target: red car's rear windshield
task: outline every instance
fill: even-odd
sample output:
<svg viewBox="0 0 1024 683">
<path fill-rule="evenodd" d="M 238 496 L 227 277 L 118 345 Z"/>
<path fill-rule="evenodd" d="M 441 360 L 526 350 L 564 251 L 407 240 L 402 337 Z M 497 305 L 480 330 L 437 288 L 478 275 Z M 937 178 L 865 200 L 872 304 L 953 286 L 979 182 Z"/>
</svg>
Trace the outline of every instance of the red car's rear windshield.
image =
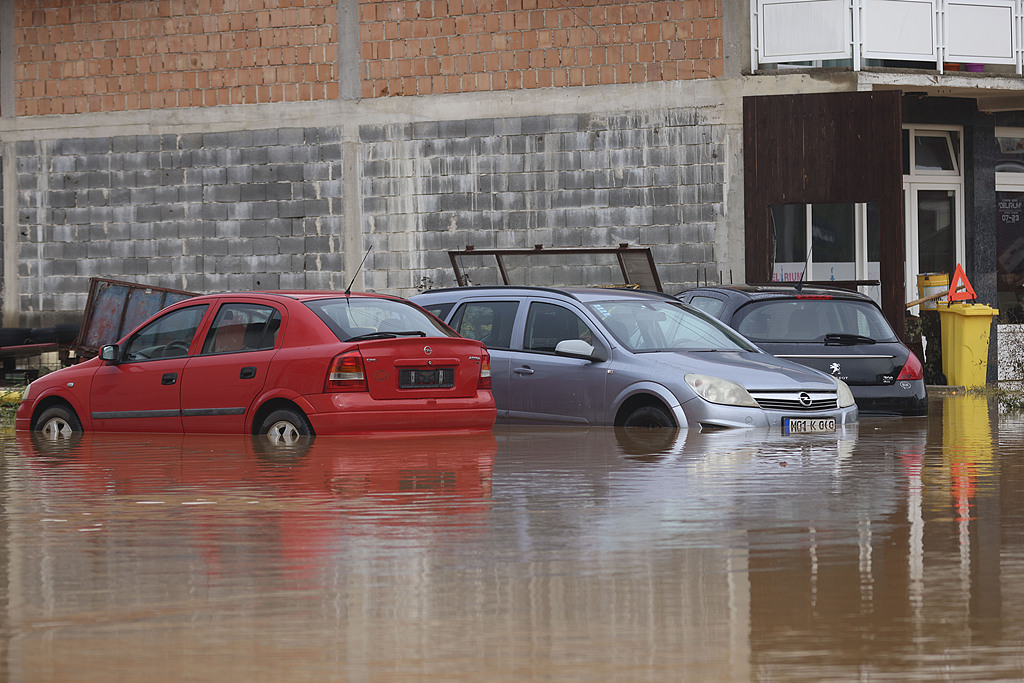
<svg viewBox="0 0 1024 683">
<path fill-rule="evenodd" d="M 321 318 L 342 342 L 372 334 L 388 335 L 419 334 L 432 337 L 442 336 L 446 337 L 457 336 L 440 322 L 415 306 L 398 300 L 364 297 L 338 297 L 307 302 L 307 306 Z"/>
<path fill-rule="evenodd" d="M 879 309 L 870 302 L 836 298 L 832 299 L 782 299 L 763 301 L 748 304 L 738 311 L 733 323 L 735 329 L 754 342 L 823 342 L 827 335 L 854 335 L 880 342 L 897 342 L 897 337 Z"/>
</svg>

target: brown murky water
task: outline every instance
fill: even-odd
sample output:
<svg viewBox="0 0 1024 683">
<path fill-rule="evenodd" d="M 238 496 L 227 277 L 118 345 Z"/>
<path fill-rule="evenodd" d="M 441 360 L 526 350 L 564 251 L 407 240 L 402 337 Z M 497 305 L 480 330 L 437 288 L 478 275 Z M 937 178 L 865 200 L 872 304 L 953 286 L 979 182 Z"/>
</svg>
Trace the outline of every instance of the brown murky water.
<svg viewBox="0 0 1024 683">
<path fill-rule="evenodd" d="M 759 430 L 656 435 L 638 439 L 611 429 L 497 428 L 494 434 L 409 438 L 322 439 L 288 454 L 274 453 L 248 438 L 87 436 L 66 448 L 47 448 L 19 434 L 0 434 L 3 608 L 0 668 L 6 681 L 469 681 L 1024 680 L 1024 419 L 1002 416 L 982 398 L 956 396 L 935 399 L 928 419 L 868 420 L 840 434 L 793 436 Z"/>
</svg>

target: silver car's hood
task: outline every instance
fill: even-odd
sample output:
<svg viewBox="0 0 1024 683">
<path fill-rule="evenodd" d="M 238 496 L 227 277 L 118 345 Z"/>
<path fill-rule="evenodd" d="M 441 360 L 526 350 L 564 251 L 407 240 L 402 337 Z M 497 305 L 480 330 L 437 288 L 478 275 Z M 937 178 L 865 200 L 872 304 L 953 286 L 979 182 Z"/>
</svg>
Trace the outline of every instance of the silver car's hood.
<svg viewBox="0 0 1024 683">
<path fill-rule="evenodd" d="M 705 374 L 735 381 L 749 390 L 802 390 L 835 391 L 837 386 L 835 380 L 825 374 L 802 365 L 762 353 L 737 351 L 709 351 L 705 352 L 657 352 L 636 354 L 636 357 L 668 367 L 677 372 Z"/>
</svg>

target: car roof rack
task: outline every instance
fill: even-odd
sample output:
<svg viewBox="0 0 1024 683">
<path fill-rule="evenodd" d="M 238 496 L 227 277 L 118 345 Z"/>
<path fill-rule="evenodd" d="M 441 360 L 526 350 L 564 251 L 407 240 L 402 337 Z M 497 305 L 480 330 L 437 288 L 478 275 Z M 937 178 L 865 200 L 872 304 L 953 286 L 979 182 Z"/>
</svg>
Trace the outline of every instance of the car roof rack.
<svg viewBox="0 0 1024 683">
<path fill-rule="evenodd" d="M 510 279 L 505 257 L 522 257 L 528 261 L 539 262 L 536 267 L 545 267 L 544 262 L 554 259 L 559 263 L 567 263 L 563 257 L 581 255 L 611 255 L 615 257 L 623 279 L 622 287 L 634 286 L 639 289 L 664 292 L 651 249 L 647 247 L 632 247 L 627 243 L 621 243 L 615 247 L 546 248 L 542 245 L 536 245 L 532 248 L 523 249 L 513 248 L 479 249 L 472 245 L 468 245 L 463 249 L 448 252 L 457 283 L 461 286 L 468 286 L 469 280 L 465 274 L 465 259 L 476 257 L 492 257 L 502 283 L 506 285 L 515 285 Z"/>
</svg>

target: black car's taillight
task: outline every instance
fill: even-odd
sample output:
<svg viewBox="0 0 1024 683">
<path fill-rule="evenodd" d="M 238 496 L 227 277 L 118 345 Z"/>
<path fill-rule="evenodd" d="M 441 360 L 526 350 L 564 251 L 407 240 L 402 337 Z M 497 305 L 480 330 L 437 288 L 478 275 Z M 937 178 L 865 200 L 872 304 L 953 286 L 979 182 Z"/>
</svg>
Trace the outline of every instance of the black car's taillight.
<svg viewBox="0 0 1024 683">
<path fill-rule="evenodd" d="M 921 363 L 913 352 L 909 352 L 907 360 L 897 378 L 898 381 L 903 380 L 909 381 L 912 380 L 919 380 L 923 379 L 923 368 Z"/>
<path fill-rule="evenodd" d="M 359 351 L 353 350 L 339 355 L 332 359 L 324 387 L 324 392 L 359 392 L 368 390 L 363 359 Z"/>
</svg>

